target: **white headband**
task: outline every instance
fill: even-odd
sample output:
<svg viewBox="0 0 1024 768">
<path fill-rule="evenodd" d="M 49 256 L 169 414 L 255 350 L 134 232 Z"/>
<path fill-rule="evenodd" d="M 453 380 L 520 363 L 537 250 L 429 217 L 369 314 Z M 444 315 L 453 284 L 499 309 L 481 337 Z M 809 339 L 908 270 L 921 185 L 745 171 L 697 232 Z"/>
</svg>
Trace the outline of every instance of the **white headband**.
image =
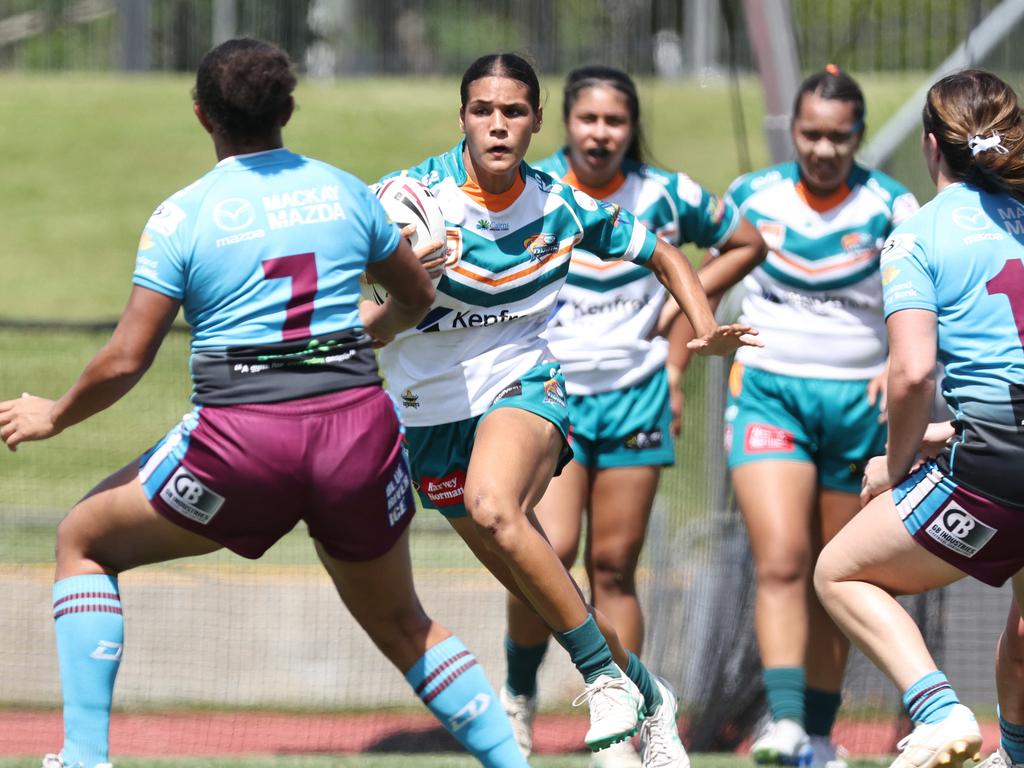
<svg viewBox="0 0 1024 768">
<path fill-rule="evenodd" d="M 994 129 L 990 137 L 984 138 L 980 136 L 970 136 L 967 143 L 974 157 L 983 152 L 994 149 L 1000 154 L 1006 155 L 1008 152 L 1007 148 L 1002 145 L 1001 138 Z"/>
</svg>

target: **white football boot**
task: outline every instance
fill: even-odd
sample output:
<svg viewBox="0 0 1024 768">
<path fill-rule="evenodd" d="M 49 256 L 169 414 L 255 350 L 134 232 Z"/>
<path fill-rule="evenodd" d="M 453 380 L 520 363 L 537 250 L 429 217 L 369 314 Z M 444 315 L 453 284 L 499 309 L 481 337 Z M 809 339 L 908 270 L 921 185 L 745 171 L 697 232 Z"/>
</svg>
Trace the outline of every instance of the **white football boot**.
<svg viewBox="0 0 1024 768">
<path fill-rule="evenodd" d="M 794 766 L 798 768 L 809 768 L 813 756 L 809 737 L 799 723 L 790 719 L 781 719 L 777 721 L 768 721 L 752 745 L 750 751 L 755 763 L 761 765 Z"/>
<path fill-rule="evenodd" d="M 639 754 L 629 739 L 614 744 L 604 750 L 592 754 L 589 768 L 644 768 Z"/>
<path fill-rule="evenodd" d="M 514 695 L 503 685 L 500 690 L 499 697 L 502 706 L 510 721 L 515 739 L 524 758 L 528 758 L 532 752 L 533 737 L 532 732 L 533 723 L 537 709 L 537 696 Z"/>
<path fill-rule="evenodd" d="M 590 719 L 590 727 L 585 736 L 585 743 L 590 750 L 595 752 L 635 735 L 643 718 L 643 697 L 633 682 L 620 671 L 620 677 L 601 675 L 593 682 L 587 685 L 585 690 L 573 702 L 573 706 L 580 706 L 585 703 L 589 705 Z"/>
<path fill-rule="evenodd" d="M 812 752 L 811 768 L 848 768 L 847 758 L 849 753 L 842 747 L 835 745 L 828 736 L 812 735 L 810 741 Z"/>
<path fill-rule="evenodd" d="M 43 758 L 41 768 L 80 768 L 83 766 L 80 762 L 73 765 L 66 764 L 60 754 L 46 754 Z M 96 764 L 95 768 L 112 768 L 111 763 L 104 763 L 102 764 Z"/>
<path fill-rule="evenodd" d="M 677 722 L 678 707 L 676 694 L 662 678 L 654 678 L 662 697 L 662 702 L 648 718 L 644 720 L 640 732 L 641 758 L 643 768 L 689 768 L 690 762 L 679 736 Z"/>
<path fill-rule="evenodd" d="M 957 704 L 952 707 L 948 716 L 940 722 L 932 724 L 918 724 L 910 734 L 899 742 L 897 747 L 900 752 L 889 768 L 960 768 L 966 760 L 978 760 L 982 739 L 978 725 L 972 712 L 963 704 Z"/>
<path fill-rule="evenodd" d="M 995 752 L 994 752 L 973 768 L 1022 768 L 1023 764 L 1019 763 L 1015 764 L 1011 761 L 1008 755 L 1000 745 Z"/>
</svg>

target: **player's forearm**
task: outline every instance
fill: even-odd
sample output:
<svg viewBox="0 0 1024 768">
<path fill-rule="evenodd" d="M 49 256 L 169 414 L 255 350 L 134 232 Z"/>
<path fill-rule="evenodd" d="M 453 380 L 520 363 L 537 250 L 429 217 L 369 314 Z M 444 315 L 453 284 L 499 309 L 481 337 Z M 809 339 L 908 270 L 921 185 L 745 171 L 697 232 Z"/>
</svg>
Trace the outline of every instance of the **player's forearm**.
<svg viewBox="0 0 1024 768">
<path fill-rule="evenodd" d="M 763 260 L 766 251 L 762 243 L 741 246 L 722 253 L 710 261 L 698 271 L 698 275 L 708 297 L 717 297 L 737 283 Z"/>
<path fill-rule="evenodd" d="M 113 342 L 109 342 L 86 367 L 76 383 L 54 404 L 51 416 L 56 433 L 62 431 L 113 405 L 132 389 L 148 368 L 150 361 L 114 348 Z"/>
<path fill-rule="evenodd" d="M 889 433 L 887 460 L 890 481 L 896 483 L 906 475 L 917 457 L 929 420 L 934 393 L 934 380 L 929 377 L 923 378 L 909 377 L 894 364 L 890 370 L 888 385 L 888 411 Z"/>
<path fill-rule="evenodd" d="M 717 325 L 700 281 L 695 271 L 683 254 L 673 247 L 660 240 L 648 265 L 679 305 L 692 326 L 697 337 L 703 336 L 714 330 Z"/>
</svg>

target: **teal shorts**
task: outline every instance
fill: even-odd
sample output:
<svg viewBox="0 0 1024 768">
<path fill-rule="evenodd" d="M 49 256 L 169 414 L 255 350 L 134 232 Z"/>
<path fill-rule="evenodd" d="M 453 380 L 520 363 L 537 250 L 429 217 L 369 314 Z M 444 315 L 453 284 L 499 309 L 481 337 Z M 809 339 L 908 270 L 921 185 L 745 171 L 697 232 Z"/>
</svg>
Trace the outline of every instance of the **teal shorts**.
<svg viewBox="0 0 1024 768">
<path fill-rule="evenodd" d="M 725 434 L 729 469 L 754 461 L 785 460 L 810 462 L 817 467 L 819 487 L 842 492 L 858 493 L 867 459 L 885 453 L 886 425 L 879 423 L 879 402 L 872 406 L 867 401 L 868 380 L 837 380 L 796 377 L 766 372 L 736 363 L 730 372 Z"/>
<path fill-rule="evenodd" d="M 674 443 L 670 435 L 671 413 L 667 375 L 663 367 L 643 381 L 630 387 L 592 395 L 570 395 L 569 410 L 572 428 L 570 437 L 575 461 L 586 467 L 598 469 L 639 466 L 667 466 L 675 463 Z"/>
<path fill-rule="evenodd" d="M 406 427 L 406 436 L 413 479 L 423 506 L 436 509 L 447 518 L 460 518 L 468 515 L 464 502 L 464 487 L 477 427 L 481 420 L 498 408 L 516 408 L 533 413 L 554 424 L 563 437 L 563 450 L 556 469 L 556 476 L 572 458 L 573 452 L 569 445 L 569 418 L 563 377 L 558 362 L 548 362 L 535 367 L 503 389 L 482 415 L 455 422 L 422 427 Z"/>
</svg>

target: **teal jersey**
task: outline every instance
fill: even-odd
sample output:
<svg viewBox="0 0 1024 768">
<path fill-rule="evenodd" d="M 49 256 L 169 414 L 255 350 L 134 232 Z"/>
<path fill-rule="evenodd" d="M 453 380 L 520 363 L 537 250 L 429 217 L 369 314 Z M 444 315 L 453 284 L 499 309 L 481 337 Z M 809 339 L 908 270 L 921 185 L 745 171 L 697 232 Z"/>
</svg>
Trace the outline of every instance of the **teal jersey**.
<svg viewBox="0 0 1024 768">
<path fill-rule="evenodd" d="M 905 309 L 921 309 L 937 314 L 938 356 L 946 371 L 941 390 L 959 425 L 959 436 L 946 459 L 950 473 L 966 486 L 1014 505 L 1024 504 L 1024 406 L 1024 205 L 1005 194 L 987 192 L 962 182 L 947 186 L 913 218 L 894 232 L 881 256 L 886 317 Z"/>
<path fill-rule="evenodd" d="M 149 218 L 139 244 L 134 279 L 135 284 L 180 300 L 192 334 L 192 371 L 199 402 L 220 403 L 219 394 L 231 390 L 231 400 L 254 401 L 281 400 L 330 390 L 331 373 L 357 357 L 363 369 L 373 369 L 358 313 L 359 277 L 368 263 L 388 257 L 399 244 L 399 233 L 366 185 L 341 169 L 282 149 L 226 158 L 197 181 L 168 198 Z M 301 354 L 310 345 L 317 348 L 317 355 Z M 287 370 L 302 377 L 275 375 Z"/>
<path fill-rule="evenodd" d="M 882 371 L 887 353 L 878 260 L 882 245 L 894 228 L 914 214 L 919 206 L 911 193 L 887 175 L 855 164 L 843 187 L 826 200 L 812 196 L 801 182 L 798 163 L 790 162 L 739 177 L 726 195 L 761 234 L 769 250 L 765 260 L 744 279 L 743 320 L 759 330 L 764 349 L 742 348 L 736 358 L 746 365 L 781 374 L 827 379 L 867 379 Z"/>
<path fill-rule="evenodd" d="M 618 205 L 600 202 L 523 163 L 520 168 L 521 182 L 501 196 L 478 195 L 463 164 L 463 143 L 446 153 L 430 158 L 403 173 L 429 186 L 446 220 L 448 258 L 433 307 L 417 328 L 404 332 L 380 352 L 381 365 L 407 425 L 427 426 L 458 421 L 482 414 L 507 385 L 551 356 L 544 333 L 559 292 L 566 279 L 573 250 L 579 246 L 608 260 L 625 260 L 642 266 L 651 258 L 657 238 Z"/>
<path fill-rule="evenodd" d="M 559 296 L 557 310 L 550 323 L 549 338 L 552 350 L 561 362 L 570 395 L 586 395 L 629 387 L 646 380 L 666 362 L 668 342 L 660 336 L 651 338 L 667 293 L 651 271 L 623 261 L 608 261 L 580 246 L 572 254 L 567 282 Z M 686 175 L 665 171 L 627 159 L 623 164 L 621 182 L 615 189 L 605 189 L 602 199 L 630 211 L 649 230 L 673 246 L 691 243 L 707 248 L 718 246 L 729 238 L 740 221 L 735 206 L 706 191 Z M 566 182 L 571 176 L 564 148 L 535 166 Z"/>
</svg>

